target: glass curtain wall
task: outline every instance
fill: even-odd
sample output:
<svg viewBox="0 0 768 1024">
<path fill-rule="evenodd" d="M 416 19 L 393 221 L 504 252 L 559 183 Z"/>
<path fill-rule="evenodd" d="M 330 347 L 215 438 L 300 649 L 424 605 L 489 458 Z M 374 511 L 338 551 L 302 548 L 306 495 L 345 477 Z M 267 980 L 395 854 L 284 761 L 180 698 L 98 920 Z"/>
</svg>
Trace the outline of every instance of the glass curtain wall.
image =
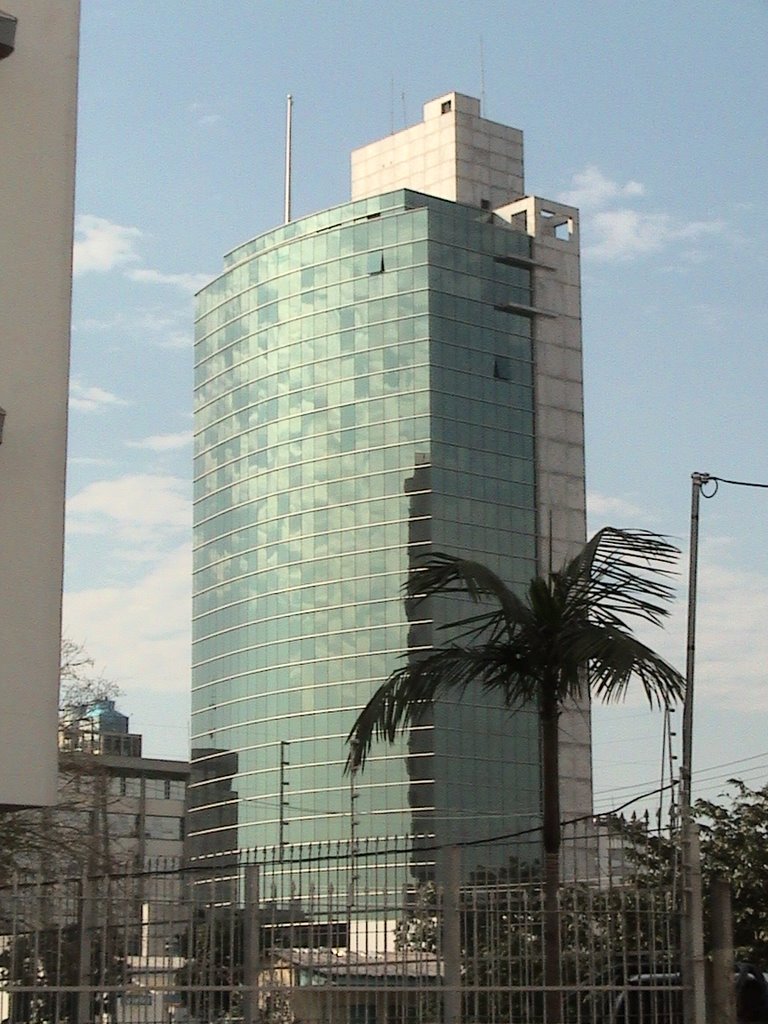
<svg viewBox="0 0 768 1024">
<path fill-rule="evenodd" d="M 195 565 L 194 597 L 192 838 L 197 853 L 358 837 L 427 833 L 441 842 L 507 832 L 538 813 L 538 750 L 534 715 L 510 716 L 484 702 L 439 706 L 413 735 L 394 747 L 379 745 L 352 787 L 343 774 L 347 736 L 357 711 L 406 654 L 432 643 L 431 615 L 438 622 L 466 610 L 448 602 L 426 610 L 405 606 L 400 588 L 416 555 L 430 546 L 483 559 L 511 581 L 526 582 L 535 566 L 531 320 L 505 307 L 530 305 L 529 238 L 485 213 L 404 190 L 322 212 L 266 234 L 230 253 L 223 274 L 200 293 L 196 329 Z"/>
</svg>

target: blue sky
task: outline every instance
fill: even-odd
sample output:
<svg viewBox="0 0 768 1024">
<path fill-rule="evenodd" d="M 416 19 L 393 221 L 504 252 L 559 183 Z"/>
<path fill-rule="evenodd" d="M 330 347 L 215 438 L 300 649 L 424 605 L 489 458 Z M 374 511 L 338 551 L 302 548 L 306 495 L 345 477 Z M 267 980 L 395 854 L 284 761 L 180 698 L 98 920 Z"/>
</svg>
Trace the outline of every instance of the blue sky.
<svg viewBox="0 0 768 1024">
<path fill-rule="evenodd" d="M 150 755 L 185 757 L 188 737 L 192 311 L 193 291 L 220 270 L 223 253 L 282 219 L 283 137 L 286 93 L 294 94 L 294 216 L 347 200 L 350 150 L 420 119 L 423 102 L 453 89 L 484 98 L 483 115 L 525 131 L 526 191 L 575 203 L 582 211 L 585 389 L 590 526 L 641 526 L 669 533 L 687 549 L 691 471 L 768 483 L 765 406 L 768 243 L 765 218 L 768 5 L 763 0 L 535 2 L 278 2 L 274 0 L 83 0 L 73 328 L 65 629 L 125 691 L 121 702 Z M 763 785 L 768 777 L 768 637 L 768 492 L 724 487 L 702 510 L 694 795 L 715 795 L 729 774 Z M 660 721 L 636 700 L 595 713 L 595 806 L 606 808 L 657 782 L 661 759 Z M 658 645 L 681 667 L 684 651 L 684 587 L 675 617 Z"/>
</svg>

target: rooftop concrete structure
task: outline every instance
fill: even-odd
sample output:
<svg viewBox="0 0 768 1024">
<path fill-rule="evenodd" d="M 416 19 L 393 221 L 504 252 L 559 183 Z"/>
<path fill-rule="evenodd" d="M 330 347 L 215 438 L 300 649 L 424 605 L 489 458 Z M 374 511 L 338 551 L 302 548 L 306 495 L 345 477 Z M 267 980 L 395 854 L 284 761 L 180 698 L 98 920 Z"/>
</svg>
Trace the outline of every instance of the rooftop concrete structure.
<svg viewBox="0 0 768 1024">
<path fill-rule="evenodd" d="M 351 158 L 352 174 L 351 198 L 357 200 L 403 187 L 464 204 L 492 209 L 524 194 L 523 160 L 523 136 L 520 130 L 488 120 L 480 116 L 480 100 L 455 92 L 451 92 L 424 104 L 422 122 L 353 151 Z"/>
</svg>

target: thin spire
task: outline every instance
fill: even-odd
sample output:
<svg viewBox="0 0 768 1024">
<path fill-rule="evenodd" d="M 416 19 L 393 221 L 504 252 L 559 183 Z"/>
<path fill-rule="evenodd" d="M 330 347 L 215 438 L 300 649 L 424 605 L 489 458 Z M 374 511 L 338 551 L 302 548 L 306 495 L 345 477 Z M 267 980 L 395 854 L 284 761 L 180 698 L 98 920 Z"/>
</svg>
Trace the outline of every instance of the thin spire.
<svg viewBox="0 0 768 1024">
<path fill-rule="evenodd" d="M 291 174 L 292 142 L 291 138 L 292 126 L 292 118 L 293 98 L 291 94 L 287 94 L 286 127 L 285 164 L 285 194 L 284 217 L 285 223 L 289 223 L 291 219 Z"/>
</svg>

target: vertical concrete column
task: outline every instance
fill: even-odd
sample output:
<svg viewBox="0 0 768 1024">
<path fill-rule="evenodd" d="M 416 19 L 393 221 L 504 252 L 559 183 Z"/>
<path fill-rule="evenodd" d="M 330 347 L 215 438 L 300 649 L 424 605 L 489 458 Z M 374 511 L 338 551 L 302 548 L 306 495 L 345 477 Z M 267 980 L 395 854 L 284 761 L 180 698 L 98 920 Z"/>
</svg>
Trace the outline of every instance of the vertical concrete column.
<svg viewBox="0 0 768 1024">
<path fill-rule="evenodd" d="M 460 1024 L 462 1003 L 461 980 L 461 938 L 460 915 L 461 849 L 456 846 L 449 846 L 445 852 L 445 882 L 443 891 L 442 938 L 443 964 L 444 975 L 443 1018 L 444 1024 Z"/>
<path fill-rule="evenodd" d="M 710 926 L 712 947 L 711 951 L 712 965 L 712 1010 L 711 1019 L 719 1024 L 736 1024 L 736 1006 L 734 984 L 734 960 L 732 911 L 730 883 L 724 877 L 716 877 L 712 879 L 711 892 L 711 913 Z"/>
<path fill-rule="evenodd" d="M 243 981 L 245 989 L 244 1004 L 244 1024 L 253 1024 L 258 1019 L 259 1011 L 260 937 L 260 889 L 259 866 L 255 864 L 248 864 L 245 869 L 245 895 L 243 912 L 244 942 L 244 974 Z"/>
</svg>

